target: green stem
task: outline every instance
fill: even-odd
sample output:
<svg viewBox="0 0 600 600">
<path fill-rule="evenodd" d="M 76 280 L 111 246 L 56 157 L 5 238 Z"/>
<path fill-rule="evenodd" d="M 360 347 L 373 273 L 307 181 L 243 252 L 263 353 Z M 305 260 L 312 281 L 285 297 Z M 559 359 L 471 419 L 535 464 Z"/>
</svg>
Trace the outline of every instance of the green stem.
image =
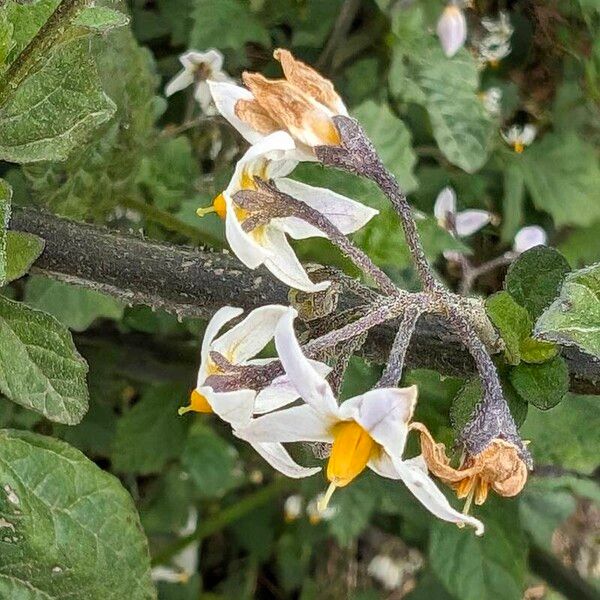
<svg viewBox="0 0 600 600">
<path fill-rule="evenodd" d="M 234 504 L 225 508 L 210 518 L 200 523 L 193 533 L 180 538 L 168 546 L 152 559 L 152 566 L 166 563 L 190 544 L 200 541 L 224 528 L 259 507 L 276 498 L 284 491 L 290 488 L 295 482 L 289 479 L 280 479 L 241 499 Z"/>
<path fill-rule="evenodd" d="M 131 196 L 120 200 L 120 205 L 133 209 L 137 211 L 149 220 L 159 224 L 168 230 L 182 235 L 190 239 L 193 243 L 200 244 L 206 243 L 213 247 L 222 248 L 224 243 L 216 237 L 202 231 L 193 226 L 186 223 L 172 214 L 142 200 Z"/>
<path fill-rule="evenodd" d="M 73 20 L 88 3 L 88 0 L 63 0 L 29 43 L 12 63 L 0 81 L 0 106 L 3 106 L 14 92 L 40 63 L 47 59 L 53 47 L 64 35 Z"/>
</svg>

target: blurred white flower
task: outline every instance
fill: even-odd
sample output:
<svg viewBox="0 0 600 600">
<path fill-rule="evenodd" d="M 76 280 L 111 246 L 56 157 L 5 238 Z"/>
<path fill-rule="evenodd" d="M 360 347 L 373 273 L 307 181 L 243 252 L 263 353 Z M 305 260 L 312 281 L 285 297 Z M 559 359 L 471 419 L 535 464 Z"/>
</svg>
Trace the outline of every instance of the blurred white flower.
<svg viewBox="0 0 600 600">
<path fill-rule="evenodd" d="M 191 50 L 179 56 L 180 62 L 184 67 L 167 85 L 164 93 L 167 97 L 195 83 L 194 96 L 205 114 L 213 114 L 215 111 L 209 86 L 207 81 L 230 81 L 230 77 L 222 70 L 223 62 L 223 56 L 220 51 L 212 48 L 204 52 Z"/>
<path fill-rule="evenodd" d="M 391 591 L 397 589 L 402 585 L 405 573 L 402 565 L 395 561 L 388 555 L 380 554 L 374 557 L 370 562 L 367 569 L 368 574 L 380 583 L 386 590 Z"/>
<path fill-rule="evenodd" d="M 515 152 L 520 153 L 524 151 L 525 147 L 530 145 L 534 141 L 537 134 L 537 128 L 531 124 L 523 125 L 513 125 L 506 131 L 500 133 L 506 143 L 512 146 Z"/>
<path fill-rule="evenodd" d="M 325 493 L 320 493 L 308 503 L 306 511 L 310 524 L 315 525 L 323 521 L 329 521 L 337 514 L 338 510 L 336 506 L 332 505 L 328 505 L 323 509 L 322 507 L 325 500 Z"/>
<path fill-rule="evenodd" d="M 492 219 L 493 215 L 487 211 L 478 209 L 471 209 L 459 212 L 456 209 L 456 195 L 452 187 L 448 186 L 443 189 L 438 195 L 434 207 L 434 215 L 441 227 L 460 237 L 465 237 L 471 235 L 489 223 Z"/>
<path fill-rule="evenodd" d="M 248 206 L 242 207 L 236 201 L 235 194 L 242 191 L 256 191 L 258 187 L 254 178 L 272 181 L 280 191 L 307 204 L 322 213 L 344 234 L 353 232 L 365 225 L 378 211 L 346 197 L 324 188 L 317 188 L 285 177 L 296 167 L 298 161 L 294 159 L 295 144 L 291 136 L 282 130 L 265 137 L 253 145 L 238 162 L 231 181 L 223 193 L 216 197 L 212 207 L 197 210 L 200 216 L 213 211 L 225 220 L 226 239 L 234 253 L 248 268 L 255 269 L 262 264 L 284 283 L 296 289 L 308 292 L 320 291 L 330 286 L 328 281 L 313 284 L 286 238 L 286 234 L 295 239 L 303 239 L 311 237 L 326 237 L 322 231 L 296 217 L 285 217 L 269 218 L 265 212 L 265 206 L 258 204 L 256 210 L 263 212 L 260 223 L 250 228 L 254 211 Z"/>
<path fill-rule="evenodd" d="M 540 226 L 534 225 L 525 227 L 519 230 L 515 236 L 513 247 L 514 252 L 518 253 L 522 253 L 534 247 L 547 244 L 547 234 Z"/>
<path fill-rule="evenodd" d="M 491 115 L 495 117 L 500 115 L 501 111 L 502 91 L 499 87 L 492 87 L 480 93 L 480 97 L 484 106 L 485 110 Z"/>
<path fill-rule="evenodd" d="M 495 66 L 510 53 L 511 49 L 510 40 L 513 32 L 513 28 L 507 13 L 501 11 L 497 20 L 487 17 L 482 19 L 481 23 L 487 34 L 480 38 L 476 44 L 475 44 L 479 62 L 482 66 L 488 63 Z"/>
<path fill-rule="evenodd" d="M 298 494 L 289 496 L 285 501 L 284 506 L 284 520 L 287 522 L 292 522 L 298 519 L 302 513 L 303 503 L 303 498 Z"/>
<path fill-rule="evenodd" d="M 445 8 L 437 24 L 436 30 L 441 45 L 444 52 L 447 57 L 452 57 L 464 46 L 467 36 L 467 25 L 465 16 L 461 8 L 453 4 L 448 4 Z"/>
<path fill-rule="evenodd" d="M 294 313 L 290 311 L 280 320 L 275 335 L 275 345 L 285 371 L 306 404 L 274 412 L 254 419 L 245 427 L 237 432 L 238 437 L 254 443 L 326 442 L 333 443 L 327 466 L 327 477 L 330 482 L 329 488 L 317 507 L 320 511 L 325 511 L 336 488 L 346 486 L 368 467 L 381 476 L 402 481 L 416 498 L 431 512 L 439 518 L 459 524 L 468 524 L 476 528 L 476 534 L 483 534 L 483 524 L 474 518 L 455 511 L 429 476 L 422 456 L 407 460 L 402 459 L 408 432 L 408 425 L 412 417 L 417 397 L 417 386 L 405 388 L 377 388 L 350 399 L 339 405 L 328 382 L 314 368 L 302 352 L 293 329 Z"/>
<path fill-rule="evenodd" d="M 490 17 L 486 17 L 482 18 L 481 23 L 483 27 L 489 33 L 506 39 L 511 37 L 514 31 L 514 29 L 510 21 L 509 14 L 501 10 L 496 20 Z"/>
</svg>

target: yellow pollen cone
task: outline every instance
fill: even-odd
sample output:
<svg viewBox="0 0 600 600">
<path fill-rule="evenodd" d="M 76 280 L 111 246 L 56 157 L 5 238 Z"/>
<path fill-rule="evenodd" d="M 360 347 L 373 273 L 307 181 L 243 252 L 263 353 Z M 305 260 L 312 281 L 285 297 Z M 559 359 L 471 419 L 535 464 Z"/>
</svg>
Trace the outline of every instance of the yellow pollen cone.
<svg viewBox="0 0 600 600">
<path fill-rule="evenodd" d="M 202 413 L 212 413 L 214 412 L 212 408 L 205 397 L 196 390 L 193 390 L 190 396 L 190 405 L 182 407 L 178 409 L 178 414 L 182 415 L 190 411 Z"/>
<path fill-rule="evenodd" d="M 520 154 L 523 153 L 524 149 L 524 145 L 520 142 L 515 142 L 514 145 L 514 150 L 515 152 Z"/>
<path fill-rule="evenodd" d="M 376 446 L 374 441 L 366 430 L 354 421 L 347 421 L 336 425 L 334 431 L 334 440 L 327 468 L 327 479 L 337 487 L 345 486 L 364 470 Z"/>
<path fill-rule="evenodd" d="M 215 211 L 221 219 L 224 219 L 226 215 L 226 204 L 225 199 L 223 194 L 219 194 L 213 201 L 213 206 Z"/>
</svg>

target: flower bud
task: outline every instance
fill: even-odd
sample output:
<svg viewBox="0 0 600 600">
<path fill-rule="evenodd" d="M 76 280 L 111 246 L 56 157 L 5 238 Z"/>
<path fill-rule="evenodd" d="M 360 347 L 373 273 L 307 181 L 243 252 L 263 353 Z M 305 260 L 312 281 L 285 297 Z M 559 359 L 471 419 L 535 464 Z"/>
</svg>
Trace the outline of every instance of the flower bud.
<svg viewBox="0 0 600 600">
<path fill-rule="evenodd" d="M 464 14 L 460 8 L 454 5 L 450 4 L 444 10 L 438 22 L 436 30 L 443 50 L 447 57 L 451 57 L 455 55 L 465 43 L 467 35 L 467 26 Z"/>
</svg>

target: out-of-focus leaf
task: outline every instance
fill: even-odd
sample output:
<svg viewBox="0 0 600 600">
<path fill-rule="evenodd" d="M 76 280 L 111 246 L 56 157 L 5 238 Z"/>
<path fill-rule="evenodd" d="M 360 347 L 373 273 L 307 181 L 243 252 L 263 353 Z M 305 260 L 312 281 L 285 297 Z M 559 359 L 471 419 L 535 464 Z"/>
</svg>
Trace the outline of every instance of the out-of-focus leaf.
<svg viewBox="0 0 600 600">
<path fill-rule="evenodd" d="M 189 474 L 199 495 L 203 497 L 220 497 L 243 481 L 242 471 L 237 469 L 238 454 L 234 447 L 229 444 L 200 421 L 196 421 L 191 428 L 181 458 L 183 466 Z"/>
<path fill-rule="evenodd" d="M 569 374 L 567 364 L 561 356 L 555 356 L 554 358 L 541 364 L 529 364 L 521 363 L 510 371 L 510 380 L 515 389 L 524 400 L 543 410 L 547 410 L 557 405 L 563 398 L 568 391 L 569 383 Z"/>
<path fill-rule="evenodd" d="M 7 229 L 10 217 L 11 211 L 12 188 L 4 179 L 0 179 L 0 286 L 3 286 L 7 278 Z"/>
<path fill-rule="evenodd" d="M 6 270 L 6 281 L 9 282 L 18 279 L 27 273 L 35 261 L 43 251 L 45 243 L 43 239 L 33 234 L 15 231 L 8 231 L 6 234 L 6 253 L 7 257 Z"/>
<path fill-rule="evenodd" d="M 92 598 L 150 600 L 156 597 L 151 579 L 148 547 L 132 500 L 116 478 L 100 469 L 77 450 L 58 440 L 27 432 L 4 430 L 0 434 L 0 477 L 2 484 L 0 507 L 3 518 L 3 550 L 0 557 L 0 567 L 4 575 L 0 580 L 0 595 L 4 598 L 70 598 L 81 600 Z"/>
<path fill-rule="evenodd" d="M 525 182 L 537 208 L 551 214 L 557 226 L 569 224 L 587 226 L 600 219 L 600 204 L 595 200 L 597 192 L 597 183 L 600 179 L 600 165 L 594 147 L 572 132 L 565 134 L 552 133 L 545 135 L 543 139 L 535 143 L 516 159 L 520 165 Z"/>
<path fill-rule="evenodd" d="M 72 24 L 94 31 L 104 33 L 113 28 L 125 26 L 129 21 L 129 17 L 118 11 L 107 7 L 97 6 L 86 7 L 74 20 Z"/>
<path fill-rule="evenodd" d="M 569 232 L 564 239 L 558 246 L 559 251 L 563 254 L 570 264 L 572 268 L 581 268 L 587 265 L 600 261 L 600 220 L 588 227 L 582 228 L 576 228 Z"/>
<path fill-rule="evenodd" d="M 190 36 L 189 47 L 202 49 L 210 47 L 240 49 L 248 42 L 256 42 L 268 48 L 270 43 L 268 32 L 252 11 L 249 3 L 241 0 L 221 0 L 217 3 L 211 0 L 193 0 L 192 16 L 194 21 Z M 237 23 L 244 26 L 232 26 Z"/>
<path fill-rule="evenodd" d="M 88 368 L 86 363 L 77 352 L 69 332 L 55 318 L 51 316 L 0 296 L 0 389 L 10 400 L 40 413 L 50 420 L 61 423 L 74 424 L 80 422 L 88 408 L 88 393 L 85 378 Z"/>
<path fill-rule="evenodd" d="M 507 291 L 501 291 L 487 298 L 485 303 L 486 311 L 492 322 L 498 330 L 505 345 L 505 353 L 506 359 L 509 364 L 515 365 L 519 363 L 521 359 L 520 349 L 522 340 L 530 334 L 533 323 L 526 309 L 519 305 Z"/>
<path fill-rule="evenodd" d="M 504 173 L 503 217 L 501 230 L 502 240 L 506 243 L 511 243 L 522 222 L 523 216 L 523 207 L 525 187 L 523 175 L 519 169 L 509 164 Z"/>
<path fill-rule="evenodd" d="M 486 529 L 484 536 L 477 537 L 470 531 L 439 521 L 434 526 L 430 540 L 429 555 L 433 571 L 452 595 L 463 600 L 521 600 L 522 596 L 526 568 L 527 544 L 519 521 L 518 503 L 514 500 L 490 498 L 475 514 L 485 523 Z"/>
<path fill-rule="evenodd" d="M 293 28 L 292 45 L 299 46 L 311 47 L 321 49 L 330 33 L 337 16 L 343 3 L 342 0 L 331 0 L 327 3 L 320 0 L 306 0 L 299 8 L 297 15 L 294 15 L 293 20 L 288 18 L 288 21 Z M 289 9 L 285 12 L 291 12 Z"/>
<path fill-rule="evenodd" d="M 555 249 L 542 246 L 537 246 L 521 254 L 508 270 L 505 280 L 505 288 L 516 301 L 520 305 L 526 308 L 533 319 L 537 319 L 556 297 L 559 292 L 561 283 L 570 268 L 565 258 Z"/>
<path fill-rule="evenodd" d="M 569 394 L 551 410 L 543 411 L 533 408 L 529 410 L 527 418 L 521 429 L 521 438 L 533 440 L 529 447 L 537 464 L 557 464 L 567 469 L 573 469 L 588 473 L 593 471 L 597 466 L 600 452 L 600 443 L 597 433 L 597 420 L 598 398 L 594 396 L 581 396 Z"/>
<path fill-rule="evenodd" d="M 44 311 L 54 316 L 66 326 L 75 331 L 84 331 L 98 318 L 120 319 L 123 314 L 123 304 L 111 297 L 96 291 L 68 284 L 41 276 L 32 276 L 27 282 L 25 294 L 25 302 L 34 308 Z"/>
<path fill-rule="evenodd" d="M 374 143 L 379 155 L 387 168 L 396 176 L 402 189 L 407 192 L 413 190 L 417 184 L 413 171 L 416 161 L 416 157 L 411 144 L 411 135 L 404 122 L 393 114 L 387 104 L 379 104 L 369 99 L 353 111 L 353 116 L 361 123 L 370 139 Z"/>
<path fill-rule="evenodd" d="M 188 422 L 177 414 L 177 407 L 181 405 L 187 391 L 183 385 L 164 384 L 149 389 L 136 404 L 119 419 L 113 447 L 112 460 L 115 470 L 121 472 L 147 474 L 160 472 L 168 461 L 179 456 L 183 450 Z"/>
<path fill-rule="evenodd" d="M 595 265 L 569 274 L 564 282 L 560 295 L 541 316 L 535 325 L 535 334 L 543 338 L 554 341 L 564 345 L 575 345 L 593 356 L 600 357 L 600 264 Z"/>
</svg>

